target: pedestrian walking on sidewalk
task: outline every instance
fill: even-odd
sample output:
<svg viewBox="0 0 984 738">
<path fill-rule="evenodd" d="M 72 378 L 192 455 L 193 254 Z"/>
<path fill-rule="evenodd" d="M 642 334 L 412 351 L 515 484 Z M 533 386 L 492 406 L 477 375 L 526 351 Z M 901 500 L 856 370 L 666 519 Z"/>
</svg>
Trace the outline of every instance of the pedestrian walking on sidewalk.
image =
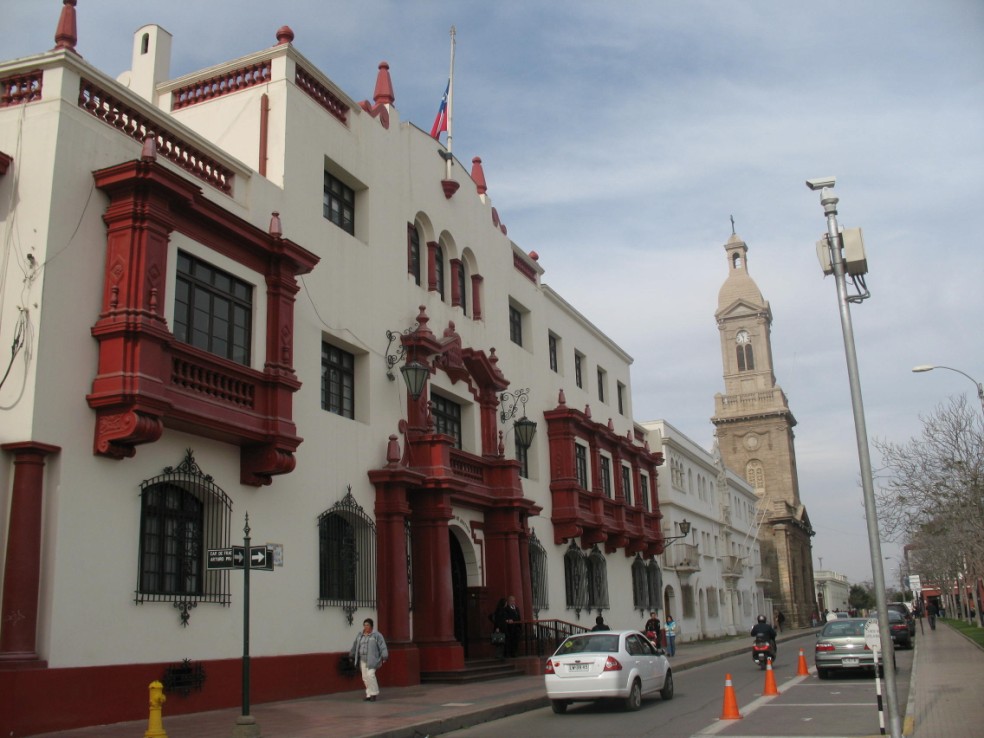
<svg viewBox="0 0 984 738">
<path fill-rule="evenodd" d="M 939 610 L 938 606 L 934 600 L 930 600 L 927 606 L 927 613 L 930 629 L 935 631 L 936 627 L 936 619 L 939 614 Z"/>
<path fill-rule="evenodd" d="M 374 621 L 370 618 L 366 618 L 363 623 L 363 631 L 356 637 L 350 652 L 350 656 L 360 669 L 366 692 L 364 701 L 375 702 L 380 692 L 376 675 L 377 670 L 388 660 L 388 650 L 383 636 L 379 633 L 374 631 Z"/>
<path fill-rule="evenodd" d="M 507 626 L 506 633 L 506 641 L 505 645 L 506 657 L 511 658 L 515 658 L 518 654 L 518 647 L 522 632 L 522 617 L 514 595 L 508 597 L 504 613 Z"/>
</svg>

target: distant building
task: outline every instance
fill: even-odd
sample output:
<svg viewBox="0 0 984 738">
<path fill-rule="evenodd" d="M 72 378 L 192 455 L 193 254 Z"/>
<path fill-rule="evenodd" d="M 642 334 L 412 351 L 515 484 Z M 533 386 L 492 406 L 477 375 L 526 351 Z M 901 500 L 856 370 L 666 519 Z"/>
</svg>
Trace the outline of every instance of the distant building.
<svg viewBox="0 0 984 738">
<path fill-rule="evenodd" d="M 766 576 L 772 582 L 766 589 L 776 608 L 784 612 L 789 625 L 796 627 L 809 626 L 815 605 L 811 538 L 814 534 L 806 509 L 799 496 L 793 429 L 796 423 L 784 393 L 775 380 L 771 339 L 772 312 L 747 269 L 747 245 L 734 233 L 725 245 L 729 273 L 719 292 L 718 307 L 715 316 L 720 334 L 726 392 L 716 395 L 713 419 L 721 453 L 727 467 L 739 471 L 752 485 L 760 500 L 759 507 L 764 519 L 761 539 Z"/>
<path fill-rule="evenodd" d="M 725 466 L 716 447 L 712 453 L 700 447 L 668 422 L 658 420 L 644 423 L 651 448 L 662 448 L 664 462 L 659 471 L 660 508 L 663 514 L 663 532 L 665 538 L 681 535 L 679 524 L 685 520 L 691 525 L 688 535 L 671 542 L 662 555 L 664 616 L 671 613 L 679 624 L 681 640 L 685 641 L 745 633 L 755 623 L 758 615 L 772 613 L 771 601 L 766 601 L 758 535 L 757 497 L 749 484 Z"/>
<path fill-rule="evenodd" d="M 841 574 L 828 570 L 819 570 L 814 572 L 814 576 L 819 612 L 821 616 L 825 610 L 831 612 L 837 611 L 846 612 L 850 609 L 849 599 L 850 593 L 850 584 L 846 575 Z"/>
</svg>

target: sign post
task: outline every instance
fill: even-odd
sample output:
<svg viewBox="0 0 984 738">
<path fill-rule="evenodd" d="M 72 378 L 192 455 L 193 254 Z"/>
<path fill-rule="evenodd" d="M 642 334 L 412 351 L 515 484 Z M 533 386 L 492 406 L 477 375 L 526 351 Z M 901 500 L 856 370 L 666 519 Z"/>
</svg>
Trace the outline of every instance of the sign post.
<svg viewBox="0 0 984 738">
<path fill-rule="evenodd" d="M 866 621 L 864 631 L 865 645 L 872 651 L 874 660 L 876 687 L 876 697 L 879 720 L 880 734 L 885 735 L 885 724 L 883 704 L 881 688 L 881 672 L 879 668 L 879 659 L 882 653 L 880 632 L 879 627 L 879 622 L 877 618 L 871 618 Z"/>
<path fill-rule="evenodd" d="M 267 546 L 251 546 L 249 519 L 247 511 L 245 518 L 243 545 L 208 550 L 207 569 L 243 569 L 243 646 L 242 669 L 242 710 L 233 732 L 233 738 L 260 738 L 259 728 L 254 717 L 250 715 L 250 569 L 272 571 L 274 564 L 273 551 Z"/>
</svg>

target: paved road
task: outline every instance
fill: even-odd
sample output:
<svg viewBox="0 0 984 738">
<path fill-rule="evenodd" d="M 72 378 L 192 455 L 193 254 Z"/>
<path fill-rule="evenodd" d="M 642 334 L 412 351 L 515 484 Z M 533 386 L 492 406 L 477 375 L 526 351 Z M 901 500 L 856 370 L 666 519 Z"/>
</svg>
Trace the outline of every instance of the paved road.
<svg viewBox="0 0 984 738">
<path fill-rule="evenodd" d="M 554 715 L 548 707 L 447 734 L 458 738 L 492 738 L 504 735 L 576 738 L 638 737 L 681 738 L 709 735 L 733 736 L 799 736 L 816 738 L 822 736 L 870 736 L 879 733 L 874 679 L 867 675 L 847 675 L 821 681 L 814 676 L 796 677 L 799 648 L 803 648 L 811 669 L 814 638 L 811 634 L 782 645 L 774 675 L 781 694 L 777 697 L 761 697 L 766 677 L 745 654 L 684 671 L 675 676 L 676 694 L 672 701 L 665 702 L 656 697 L 647 699 L 639 712 L 631 713 L 614 704 L 577 704 L 570 706 L 566 715 Z M 725 676 L 730 673 L 743 719 L 721 722 Z M 912 651 L 899 651 L 898 656 L 900 702 L 904 705 L 907 698 L 912 659 Z"/>
</svg>

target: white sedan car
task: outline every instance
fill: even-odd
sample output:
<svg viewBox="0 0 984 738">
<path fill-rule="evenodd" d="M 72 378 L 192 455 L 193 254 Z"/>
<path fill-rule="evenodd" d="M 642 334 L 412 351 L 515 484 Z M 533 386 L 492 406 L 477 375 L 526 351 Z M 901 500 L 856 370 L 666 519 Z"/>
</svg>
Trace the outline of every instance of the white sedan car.
<svg viewBox="0 0 984 738">
<path fill-rule="evenodd" d="M 555 713 L 564 713 L 571 702 L 607 699 L 622 699 L 628 710 L 639 710 L 643 697 L 658 692 L 665 701 L 673 698 L 673 681 L 669 662 L 662 650 L 658 648 L 641 633 L 633 630 L 591 632 L 569 636 L 546 662 L 545 673 L 546 692 Z"/>
</svg>

